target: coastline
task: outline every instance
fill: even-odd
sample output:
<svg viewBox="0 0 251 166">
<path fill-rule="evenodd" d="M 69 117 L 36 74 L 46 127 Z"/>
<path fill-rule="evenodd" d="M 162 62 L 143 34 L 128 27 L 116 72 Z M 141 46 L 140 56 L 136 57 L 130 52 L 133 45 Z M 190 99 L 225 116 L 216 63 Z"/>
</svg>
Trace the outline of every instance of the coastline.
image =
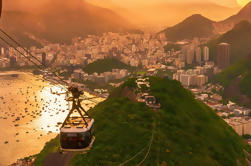
<svg viewBox="0 0 251 166">
<path fill-rule="evenodd" d="M 47 140 L 44 144 L 43 146 L 42 144 L 42 150 L 41 148 L 40 152 L 33 153 L 33 155 L 31 152 L 31 156 L 22 158 L 22 157 L 17 159 L 14 163 L 12 162 L 9 164 L 12 166 L 28 166 L 33 164 L 36 158 L 37 154 L 39 154 L 43 149 L 46 145 L 46 143 L 47 143 L 54 139 L 54 134 L 52 139 L 52 137 L 48 139 Z M 25 74 L 29 76 L 35 77 L 34 78 L 34 80 L 42 79 L 41 77 L 43 76 L 39 75 L 35 75 L 30 71 L 16 71 L 10 70 L 12 71 L 0 71 L 0 77 L 3 76 L 11 76 L 13 74 L 18 74 L 17 78 L 21 78 L 23 77 L 19 75 Z M 100 95 L 95 93 L 88 89 L 84 89 L 86 96 L 92 98 L 92 97 L 96 97 L 98 98 L 97 103 L 98 103 L 104 100 L 103 96 Z M 47 82 L 51 85 L 54 85 L 49 82 Z M 24 82 L 26 81 L 24 80 L 23 80 Z M 46 126 L 44 127 L 43 125 L 44 129 Z M 40 129 L 38 128 L 37 128 L 38 130 Z M 45 133 L 42 134 L 45 135 Z M 41 80 L 40 82 L 42 83 Z M 103 99 L 98 99 L 101 98 Z M 17 129 L 16 132 L 18 131 Z M 88 100 L 87 102 L 89 102 Z M 39 134 L 40 136 L 40 133 Z"/>
</svg>

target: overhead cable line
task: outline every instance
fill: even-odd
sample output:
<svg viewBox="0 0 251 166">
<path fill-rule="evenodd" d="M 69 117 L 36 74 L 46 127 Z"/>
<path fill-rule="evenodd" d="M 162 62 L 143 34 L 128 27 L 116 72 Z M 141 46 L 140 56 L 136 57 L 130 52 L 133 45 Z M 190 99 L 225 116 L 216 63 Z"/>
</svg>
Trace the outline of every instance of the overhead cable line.
<svg viewBox="0 0 251 166">
<path fill-rule="evenodd" d="M 30 57 L 25 56 L 22 52 L 18 50 L 15 46 L 6 40 L 4 38 L 0 37 L 1 40 L 5 42 L 8 46 L 13 47 L 15 50 L 29 61 L 35 65 L 37 67 L 42 70 L 44 69 L 40 66 L 46 67 L 46 65 L 41 62 L 38 58 L 33 55 L 25 48 L 18 42 L 14 39 L 6 32 L 2 29 L 0 27 L 0 32 L 1 32 L 9 39 L 13 42 L 19 47 L 24 50 L 26 54 L 30 56 Z M 62 83 L 68 86 L 68 83 L 65 81 L 60 77 L 55 73 L 57 72 L 48 71 L 52 74 L 58 78 L 60 80 L 57 80 L 53 78 L 57 83 L 62 84 Z M 38 64 L 34 61 L 34 59 L 36 60 L 39 64 Z M 34 58 L 33 60 L 32 58 L 31 60 L 31 56 L 33 59 Z"/>
<path fill-rule="evenodd" d="M 25 55 L 21 52 L 15 47 L 10 43 L 2 37 L 0 35 L 0 39 L 6 44 L 11 47 L 14 47 L 12 48 L 16 51 L 23 57 L 29 61 L 34 65 L 41 70 L 43 70 L 43 68 L 36 63 L 31 59 Z M 52 83 L 59 84 L 61 87 L 66 88 L 60 84 L 63 84 L 53 77 L 50 77 L 52 78 L 48 81 L 54 82 Z M 43 78 L 46 80 L 44 77 Z"/>
</svg>

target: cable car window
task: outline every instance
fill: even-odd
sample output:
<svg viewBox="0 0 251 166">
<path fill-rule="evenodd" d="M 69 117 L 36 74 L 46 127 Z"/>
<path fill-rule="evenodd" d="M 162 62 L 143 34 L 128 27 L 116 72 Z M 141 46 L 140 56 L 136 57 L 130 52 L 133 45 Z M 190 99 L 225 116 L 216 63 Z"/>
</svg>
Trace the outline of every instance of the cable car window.
<svg viewBox="0 0 251 166">
<path fill-rule="evenodd" d="M 69 133 L 65 136 L 70 137 L 77 137 L 77 134 L 75 133 Z"/>
</svg>

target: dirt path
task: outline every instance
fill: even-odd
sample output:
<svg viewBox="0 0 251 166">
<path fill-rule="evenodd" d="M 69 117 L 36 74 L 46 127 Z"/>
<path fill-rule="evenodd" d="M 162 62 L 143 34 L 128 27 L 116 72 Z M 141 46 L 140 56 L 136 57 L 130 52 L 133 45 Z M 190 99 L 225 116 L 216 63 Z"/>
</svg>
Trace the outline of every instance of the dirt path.
<svg viewBox="0 0 251 166">
<path fill-rule="evenodd" d="M 66 152 L 62 154 L 57 152 L 58 153 L 53 153 L 47 156 L 46 160 L 45 161 L 45 166 L 66 166 L 70 165 L 70 161 L 74 153 L 72 152 Z"/>
</svg>

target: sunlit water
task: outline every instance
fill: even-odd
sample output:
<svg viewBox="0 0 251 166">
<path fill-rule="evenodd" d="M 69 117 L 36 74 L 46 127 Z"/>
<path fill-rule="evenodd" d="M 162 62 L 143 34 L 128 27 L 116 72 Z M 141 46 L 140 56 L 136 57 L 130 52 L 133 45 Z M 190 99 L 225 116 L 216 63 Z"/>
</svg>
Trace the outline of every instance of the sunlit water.
<svg viewBox="0 0 251 166">
<path fill-rule="evenodd" d="M 66 91 L 62 86 L 52 85 L 44 81 L 38 76 L 34 76 L 28 73 L 18 73 L 18 77 L 13 77 L 11 74 L 18 72 L 4 72 L 0 74 L 0 166 L 5 166 L 14 162 L 18 159 L 39 153 L 42 149 L 45 143 L 56 136 L 59 132 L 58 122 L 63 122 L 69 111 L 70 104 L 65 99 L 67 95 L 56 95 L 51 93 L 51 91 L 61 93 Z M 96 103 L 102 101 L 102 99 L 95 99 L 96 102 L 86 101 L 84 103 L 84 107 L 87 111 L 90 107 L 94 107 Z M 86 93 L 85 93 L 87 96 L 92 96 Z"/>
</svg>

